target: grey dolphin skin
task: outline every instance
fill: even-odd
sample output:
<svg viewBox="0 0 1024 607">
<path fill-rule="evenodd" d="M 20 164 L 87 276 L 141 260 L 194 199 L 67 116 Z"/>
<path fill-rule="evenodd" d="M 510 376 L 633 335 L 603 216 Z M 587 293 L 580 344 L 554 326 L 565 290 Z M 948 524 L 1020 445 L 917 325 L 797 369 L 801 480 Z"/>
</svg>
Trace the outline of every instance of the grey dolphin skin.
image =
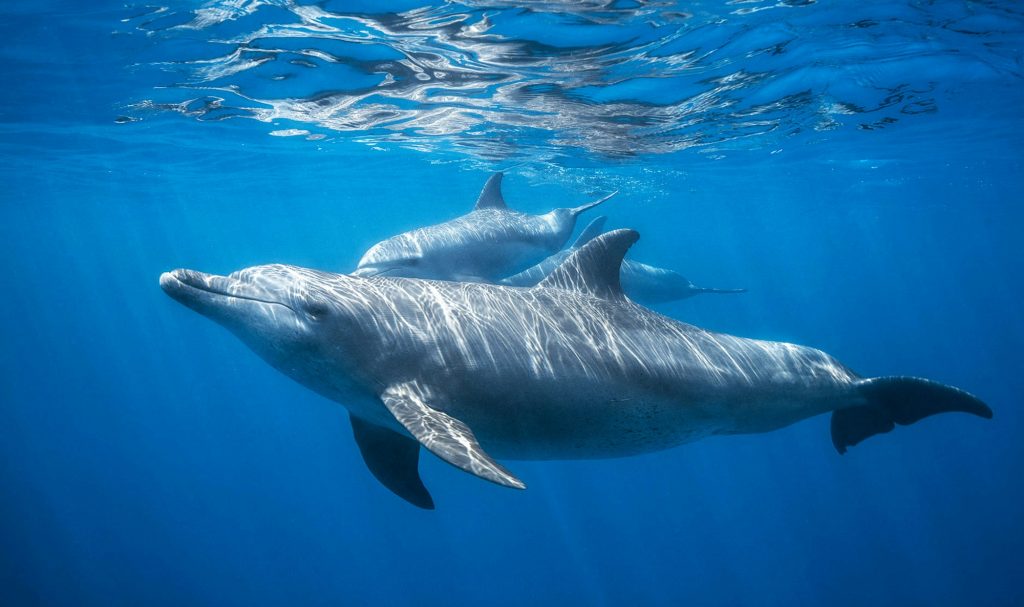
<svg viewBox="0 0 1024 607">
<path fill-rule="evenodd" d="M 500 191 L 503 174 L 499 172 L 488 179 L 472 212 L 450 221 L 417 229 L 391 237 L 373 246 L 362 257 L 353 275 L 365 277 L 380 275 L 480 282 L 492 282 L 528 267 L 561 249 L 574 230 L 577 217 L 583 212 L 600 204 L 613 196 L 615 192 L 596 201 L 573 208 L 559 208 L 542 215 L 531 215 L 508 209 Z"/>
<path fill-rule="evenodd" d="M 457 467 L 504 486 L 524 489 L 525 485 L 494 459 L 558 459 L 618 457 L 664 449 L 709 436 L 772 431 L 817 414 L 832 413 L 831 438 L 839 453 L 869 437 L 938 413 L 958 411 L 990 418 L 993 413 L 982 401 L 966 392 L 923 379 L 904 377 L 862 378 L 822 351 L 791 344 L 747 339 L 709 331 L 664 317 L 632 302 L 622 292 L 619 277 L 623 256 L 639 235 L 628 229 L 603 234 L 579 249 L 534 288 L 385 277 L 365 278 L 282 265 L 258 266 L 220 277 L 181 269 L 161 275 L 160 284 L 171 297 L 228 328 L 279 371 L 348 409 L 356 441 L 371 472 L 389 489 L 418 507 L 433 508 L 433 501 L 418 475 L 419 445 Z"/>
<path fill-rule="evenodd" d="M 620 280 L 623 290 L 630 299 L 645 305 L 654 305 L 687 298 L 706 293 L 722 294 L 731 293 L 744 293 L 747 289 L 726 289 L 698 287 L 677 272 L 626 259 L 622 264 Z M 513 286 L 530 287 L 539 283 L 559 266 L 574 251 L 601 233 L 606 217 L 601 216 L 593 220 L 570 247 L 554 254 L 537 264 L 515 275 L 499 280 L 498 284 Z"/>
</svg>

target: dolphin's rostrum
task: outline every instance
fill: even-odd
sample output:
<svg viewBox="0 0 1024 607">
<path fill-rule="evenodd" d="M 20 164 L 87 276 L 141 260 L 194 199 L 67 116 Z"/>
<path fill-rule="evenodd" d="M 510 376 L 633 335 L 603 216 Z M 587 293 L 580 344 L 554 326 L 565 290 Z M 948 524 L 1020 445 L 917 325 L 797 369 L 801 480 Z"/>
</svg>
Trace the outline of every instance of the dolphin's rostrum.
<svg viewBox="0 0 1024 607">
<path fill-rule="evenodd" d="M 753 340 L 711 332 L 661 316 L 627 299 L 618 278 L 624 254 L 639 235 L 628 229 L 602 234 L 574 252 L 535 288 L 383 277 L 357 277 L 282 265 L 256 266 L 223 278 L 181 269 L 161 275 L 161 287 L 175 299 L 229 328 L 269 363 L 302 384 L 347 407 L 357 442 L 370 471 L 388 488 L 420 508 L 434 505 L 417 472 L 418 442 L 449 463 L 498 484 L 522 489 L 525 485 L 493 458 L 542 459 L 617 457 L 664 449 L 712 435 L 767 432 L 818 414 L 832 412 L 832 440 L 840 453 L 869 437 L 940 412 L 959 411 L 991 418 L 991 410 L 979 399 L 963 391 L 926 380 L 906 377 L 863 379 L 822 351 L 791 344 Z"/>
</svg>

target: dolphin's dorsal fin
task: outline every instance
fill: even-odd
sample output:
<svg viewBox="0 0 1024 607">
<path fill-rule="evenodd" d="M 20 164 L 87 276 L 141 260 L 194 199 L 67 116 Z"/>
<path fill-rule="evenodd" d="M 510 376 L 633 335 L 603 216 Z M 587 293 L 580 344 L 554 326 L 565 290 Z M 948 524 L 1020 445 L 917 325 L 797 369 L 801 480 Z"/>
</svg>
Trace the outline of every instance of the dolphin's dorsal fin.
<svg viewBox="0 0 1024 607">
<path fill-rule="evenodd" d="M 619 229 L 598 236 L 573 253 L 546 278 L 538 284 L 536 288 L 557 288 L 585 292 L 595 296 L 609 299 L 624 298 L 620 282 L 620 273 L 623 259 L 628 249 L 640 238 L 636 231 L 628 229 Z"/>
<path fill-rule="evenodd" d="M 475 210 L 487 208 L 508 209 L 503 197 L 501 191 L 501 184 L 503 177 L 503 172 L 497 172 L 488 179 L 483 188 L 475 206 Z"/>
<path fill-rule="evenodd" d="M 597 217 L 588 224 L 569 248 L 571 250 L 577 249 L 596 237 L 602 232 L 607 219 L 606 215 Z"/>
<path fill-rule="evenodd" d="M 405 429 L 425 447 L 443 460 L 463 470 L 482 478 L 504 486 L 521 489 L 526 485 L 488 455 L 480 446 L 470 428 L 461 421 L 432 407 L 429 403 L 433 396 L 430 390 L 418 381 L 414 380 L 388 386 L 381 395 L 381 399 L 386 408 Z"/>
</svg>

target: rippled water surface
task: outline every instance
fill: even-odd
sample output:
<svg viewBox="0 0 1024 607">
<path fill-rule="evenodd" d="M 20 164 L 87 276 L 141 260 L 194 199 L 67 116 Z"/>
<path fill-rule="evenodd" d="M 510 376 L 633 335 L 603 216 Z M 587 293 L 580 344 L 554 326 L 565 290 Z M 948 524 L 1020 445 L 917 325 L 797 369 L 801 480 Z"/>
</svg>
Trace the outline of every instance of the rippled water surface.
<svg viewBox="0 0 1024 607">
<path fill-rule="evenodd" d="M 730 149 L 773 149 L 819 141 L 834 129 L 879 130 L 937 112 L 973 81 L 1021 81 L 1019 44 L 1024 12 L 1012 3 L 900 2 L 835 3 L 754 1 L 677 3 L 671 2 L 447 2 L 424 6 L 415 1 L 386 11 L 376 2 L 304 2 L 252 0 L 190 5 L 132 7 L 120 31 L 152 42 L 134 68 L 160 82 L 153 90 L 139 91 L 119 121 L 141 120 L 169 111 L 203 122 L 245 118 L 268 123 L 267 134 L 318 139 L 352 136 L 372 147 L 399 145 L 426 151 L 455 152 L 488 159 L 562 159 L 580 154 L 591 160 L 665 154 L 692 148 L 715 157 Z"/>
</svg>

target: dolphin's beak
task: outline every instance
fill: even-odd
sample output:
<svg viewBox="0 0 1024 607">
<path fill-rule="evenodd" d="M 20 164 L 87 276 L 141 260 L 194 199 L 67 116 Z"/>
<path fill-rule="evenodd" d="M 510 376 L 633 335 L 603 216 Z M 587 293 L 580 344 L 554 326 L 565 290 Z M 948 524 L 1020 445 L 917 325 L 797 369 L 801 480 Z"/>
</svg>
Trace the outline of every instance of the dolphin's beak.
<svg viewBox="0 0 1024 607">
<path fill-rule="evenodd" d="M 218 295 L 223 296 L 229 296 L 228 289 L 230 280 L 226 277 L 212 275 L 192 270 L 182 269 L 177 269 L 172 271 L 163 273 L 160 277 L 160 286 L 166 293 L 177 300 L 187 304 L 192 299 Z"/>
<path fill-rule="evenodd" d="M 204 273 L 192 270 L 182 269 L 176 269 L 169 272 L 162 273 L 160 277 L 160 286 L 166 290 L 178 286 L 189 286 L 201 282 L 209 280 L 210 276 Z"/>
<path fill-rule="evenodd" d="M 207 316 L 214 316 L 224 313 L 226 309 L 254 303 L 292 308 L 287 302 L 281 301 L 280 297 L 263 286 L 258 285 L 235 274 L 220 276 L 194 270 L 177 269 L 160 274 L 160 287 L 168 295 L 192 309 Z"/>
<path fill-rule="evenodd" d="M 365 278 L 375 276 L 380 274 L 381 270 L 377 268 L 370 266 L 358 268 L 349 274 L 353 276 Z"/>
<path fill-rule="evenodd" d="M 290 307 L 287 303 L 280 301 L 264 288 L 240 279 L 234 275 L 228 276 L 219 276 L 186 269 L 178 269 L 161 274 L 160 286 L 172 298 L 203 315 L 222 321 L 237 314 L 242 308 L 256 304 Z"/>
<path fill-rule="evenodd" d="M 176 269 L 169 272 L 165 272 L 161 274 L 159 283 L 162 289 L 170 296 L 180 301 L 193 294 L 195 290 L 205 291 L 208 289 L 199 287 L 208 277 L 208 275 L 195 271 L 183 269 Z"/>
<path fill-rule="evenodd" d="M 216 276 L 196 271 L 183 269 L 178 269 L 163 273 L 160 277 L 160 286 L 170 297 L 202 314 L 209 316 L 216 310 L 223 307 L 231 298 L 228 289 L 230 280 L 226 277 Z"/>
<path fill-rule="evenodd" d="M 352 276 L 364 278 L 393 275 L 402 268 L 395 267 L 367 266 L 366 267 L 358 268 L 349 274 Z"/>
</svg>

